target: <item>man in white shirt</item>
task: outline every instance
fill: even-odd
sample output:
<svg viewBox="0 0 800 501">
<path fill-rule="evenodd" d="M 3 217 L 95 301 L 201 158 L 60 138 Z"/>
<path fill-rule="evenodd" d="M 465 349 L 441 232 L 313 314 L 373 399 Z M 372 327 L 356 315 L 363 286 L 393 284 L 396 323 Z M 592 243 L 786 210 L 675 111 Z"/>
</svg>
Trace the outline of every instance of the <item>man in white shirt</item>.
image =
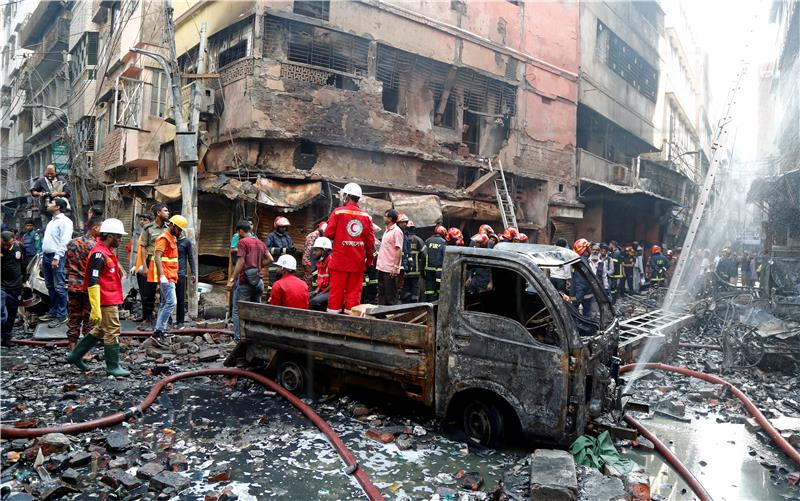
<svg viewBox="0 0 800 501">
<path fill-rule="evenodd" d="M 73 235 L 73 222 L 63 213 L 67 208 L 67 201 L 62 198 L 55 198 L 50 201 L 47 208 L 52 217 L 46 227 L 42 244 L 42 267 L 50 301 L 50 311 L 39 319 L 43 321 L 50 320 L 49 327 L 53 328 L 65 323 L 67 319 L 67 290 L 65 280 L 65 257 L 66 247 Z"/>
</svg>

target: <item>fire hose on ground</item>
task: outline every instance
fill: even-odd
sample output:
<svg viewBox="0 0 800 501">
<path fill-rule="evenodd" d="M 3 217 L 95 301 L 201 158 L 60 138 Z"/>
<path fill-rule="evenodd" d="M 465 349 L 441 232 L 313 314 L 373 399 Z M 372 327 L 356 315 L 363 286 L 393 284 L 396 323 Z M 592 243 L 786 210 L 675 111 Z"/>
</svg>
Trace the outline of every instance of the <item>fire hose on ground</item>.
<svg viewBox="0 0 800 501">
<path fill-rule="evenodd" d="M 104 417 L 84 422 L 59 426 L 28 429 L 0 426 L 0 438 L 35 438 L 50 433 L 77 434 L 98 428 L 116 425 L 129 418 L 139 416 L 152 405 L 159 394 L 167 384 L 184 379 L 216 375 L 240 377 L 248 378 L 277 393 L 287 400 L 307 417 L 328 439 L 347 467 L 346 473 L 355 476 L 370 501 L 384 500 L 382 495 L 359 465 L 354 456 L 334 430 L 309 406 L 300 399 L 267 377 L 247 370 L 220 368 L 211 368 L 175 374 L 164 378 L 155 383 L 146 397 L 141 403 L 122 412 L 118 412 Z"/>
<path fill-rule="evenodd" d="M 620 367 L 620 373 L 628 372 L 636 368 L 642 368 L 676 373 L 700 379 L 715 384 L 726 386 L 742 403 L 750 415 L 756 420 L 759 425 L 786 454 L 796 465 L 800 466 L 800 453 L 785 439 L 780 434 L 749 398 L 738 388 L 720 377 L 686 368 L 673 366 L 659 363 L 635 363 Z"/>
<path fill-rule="evenodd" d="M 232 335 L 232 330 L 215 328 L 196 328 L 175 329 L 167 331 L 168 334 L 185 335 L 201 335 L 207 333 L 215 333 Z M 68 346 L 68 340 L 50 340 L 12 339 L 13 344 L 28 346 L 59 347 Z M 153 333 L 152 329 L 151 331 L 122 331 L 120 334 L 121 337 L 151 337 Z"/>
</svg>

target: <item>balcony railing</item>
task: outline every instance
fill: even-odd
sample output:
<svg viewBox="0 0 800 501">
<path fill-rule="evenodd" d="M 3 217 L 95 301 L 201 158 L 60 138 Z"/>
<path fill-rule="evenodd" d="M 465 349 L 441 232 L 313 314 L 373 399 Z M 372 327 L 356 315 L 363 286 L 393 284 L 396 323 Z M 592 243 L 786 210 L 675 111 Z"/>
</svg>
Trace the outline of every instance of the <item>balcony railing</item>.
<svg viewBox="0 0 800 501">
<path fill-rule="evenodd" d="M 41 45 L 31 56 L 29 60 L 29 64 L 34 67 L 38 66 L 41 61 L 54 59 L 61 56 L 60 52 L 68 48 L 70 28 L 70 20 L 63 18 L 59 18 L 55 23 L 52 28 L 44 34 Z"/>
<path fill-rule="evenodd" d="M 628 186 L 633 186 L 633 177 L 630 166 L 611 162 L 597 155 L 582 149 L 578 149 L 577 153 L 578 171 L 578 177 L 608 184 Z"/>
</svg>

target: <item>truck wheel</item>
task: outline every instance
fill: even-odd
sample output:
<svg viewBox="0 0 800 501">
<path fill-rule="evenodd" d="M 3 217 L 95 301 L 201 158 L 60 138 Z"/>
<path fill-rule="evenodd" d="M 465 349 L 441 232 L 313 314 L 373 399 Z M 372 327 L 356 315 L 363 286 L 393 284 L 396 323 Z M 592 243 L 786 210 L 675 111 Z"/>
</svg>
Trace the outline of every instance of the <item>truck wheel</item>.
<svg viewBox="0 0 800 501">
<path fill-rule="evenodd" d="M 292 393 L 298 395 L 307 395 L 311 390 L 311 380 L 308 371 L 298 363 L 290 360 L 281 363 L 278 368 L 277 373 L 277 380 L 279 384 Z"/>
<path fill-rule="evenodd" d="M 480 400 L 470 400 L 465 405 L 463 409 L 463 429 L 466 434 L 483 445 L 490 446 L 495 446 L 502 442 L 505 435 L 505 420 L 503 414 L 493 403 Z"/>
</svg>

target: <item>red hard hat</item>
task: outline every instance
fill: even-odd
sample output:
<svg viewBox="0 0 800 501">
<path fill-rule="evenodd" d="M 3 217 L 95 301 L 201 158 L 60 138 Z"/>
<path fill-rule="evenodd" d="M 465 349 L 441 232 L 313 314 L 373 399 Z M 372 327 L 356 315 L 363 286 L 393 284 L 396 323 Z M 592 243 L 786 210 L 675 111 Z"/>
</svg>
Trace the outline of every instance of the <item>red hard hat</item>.
<svg viewBox="0 0 800 501">
<path fill-rule="evenodd" d="M 513 240 L 519 236 L 518 230 L 513 227 L 509 227 L 504 230 L 503 236 L 505 240 Z"/>
<path fill-rule="evenodd" d="M 403 213 L 401 213 L 398 215 L 398 219 L 397 221 L 398 223 L 405 222 L 409 222 L 409 220 L 408 216 Z"/>
<path fill-rule="evenodd" d="M 458 240 L 463 239 L 463 234 L 458 228 L 452 227 L 448 230 L 448 237 L 454 241 Z"/>
<path fill-rule="evenodd" d="M 581 239 L 576 240 L 573 245 L 573 249 L 578 255 L 582 255 L 590 246 L 590 242 L 583 238 L 579 238 Z"/>
<path fill-rule="evenodd" d="M 479 227 L 478 232 L 479 234 L 483 234 L 488 235 L 494 234 L 494 230 L 491 226 L 487 224 L 484 224 Z"/>
<path fill-rule="evenodd" d="M 434 228 L 434 233 L 438 234 L 441 236 L 446 238 L 448 235 L 448 231 L 444 226 L 438 225 Z"/>
<path fill-rule="evenodd" d="M 477 246 L 484 246 L 488 245 L 489 239 L 488 235 L 479 233 L 477 234 L 472 236 L 471 239 L 475 244 Z"/>
<path fill-rule="evenodd" d="M 463 239 L 458 239 L 456 242 L 456 246 L 465 246 L 465 243 Z"/>
<path fill-rule="evenodd" d="M 525 243 L 529 241 L 529 237 L 525 234 L 524 233 L 520 233 L 518 237 L 518 238 L 521 243 Z"/>
<path fill-rule="evenodd" d="M 658 245 L 653 245 L 651 249 L 651 253 L 653 254 L 657 254 L 661 252 L 661 247 Z"/>
<path fill-rule="evenodd" d="M 291 225 L 289 221 L 286 217 L 280 216 L 279 216 L 275 218 L 274 223 L 274 227 L 289 226 Z"/>
</svg>

